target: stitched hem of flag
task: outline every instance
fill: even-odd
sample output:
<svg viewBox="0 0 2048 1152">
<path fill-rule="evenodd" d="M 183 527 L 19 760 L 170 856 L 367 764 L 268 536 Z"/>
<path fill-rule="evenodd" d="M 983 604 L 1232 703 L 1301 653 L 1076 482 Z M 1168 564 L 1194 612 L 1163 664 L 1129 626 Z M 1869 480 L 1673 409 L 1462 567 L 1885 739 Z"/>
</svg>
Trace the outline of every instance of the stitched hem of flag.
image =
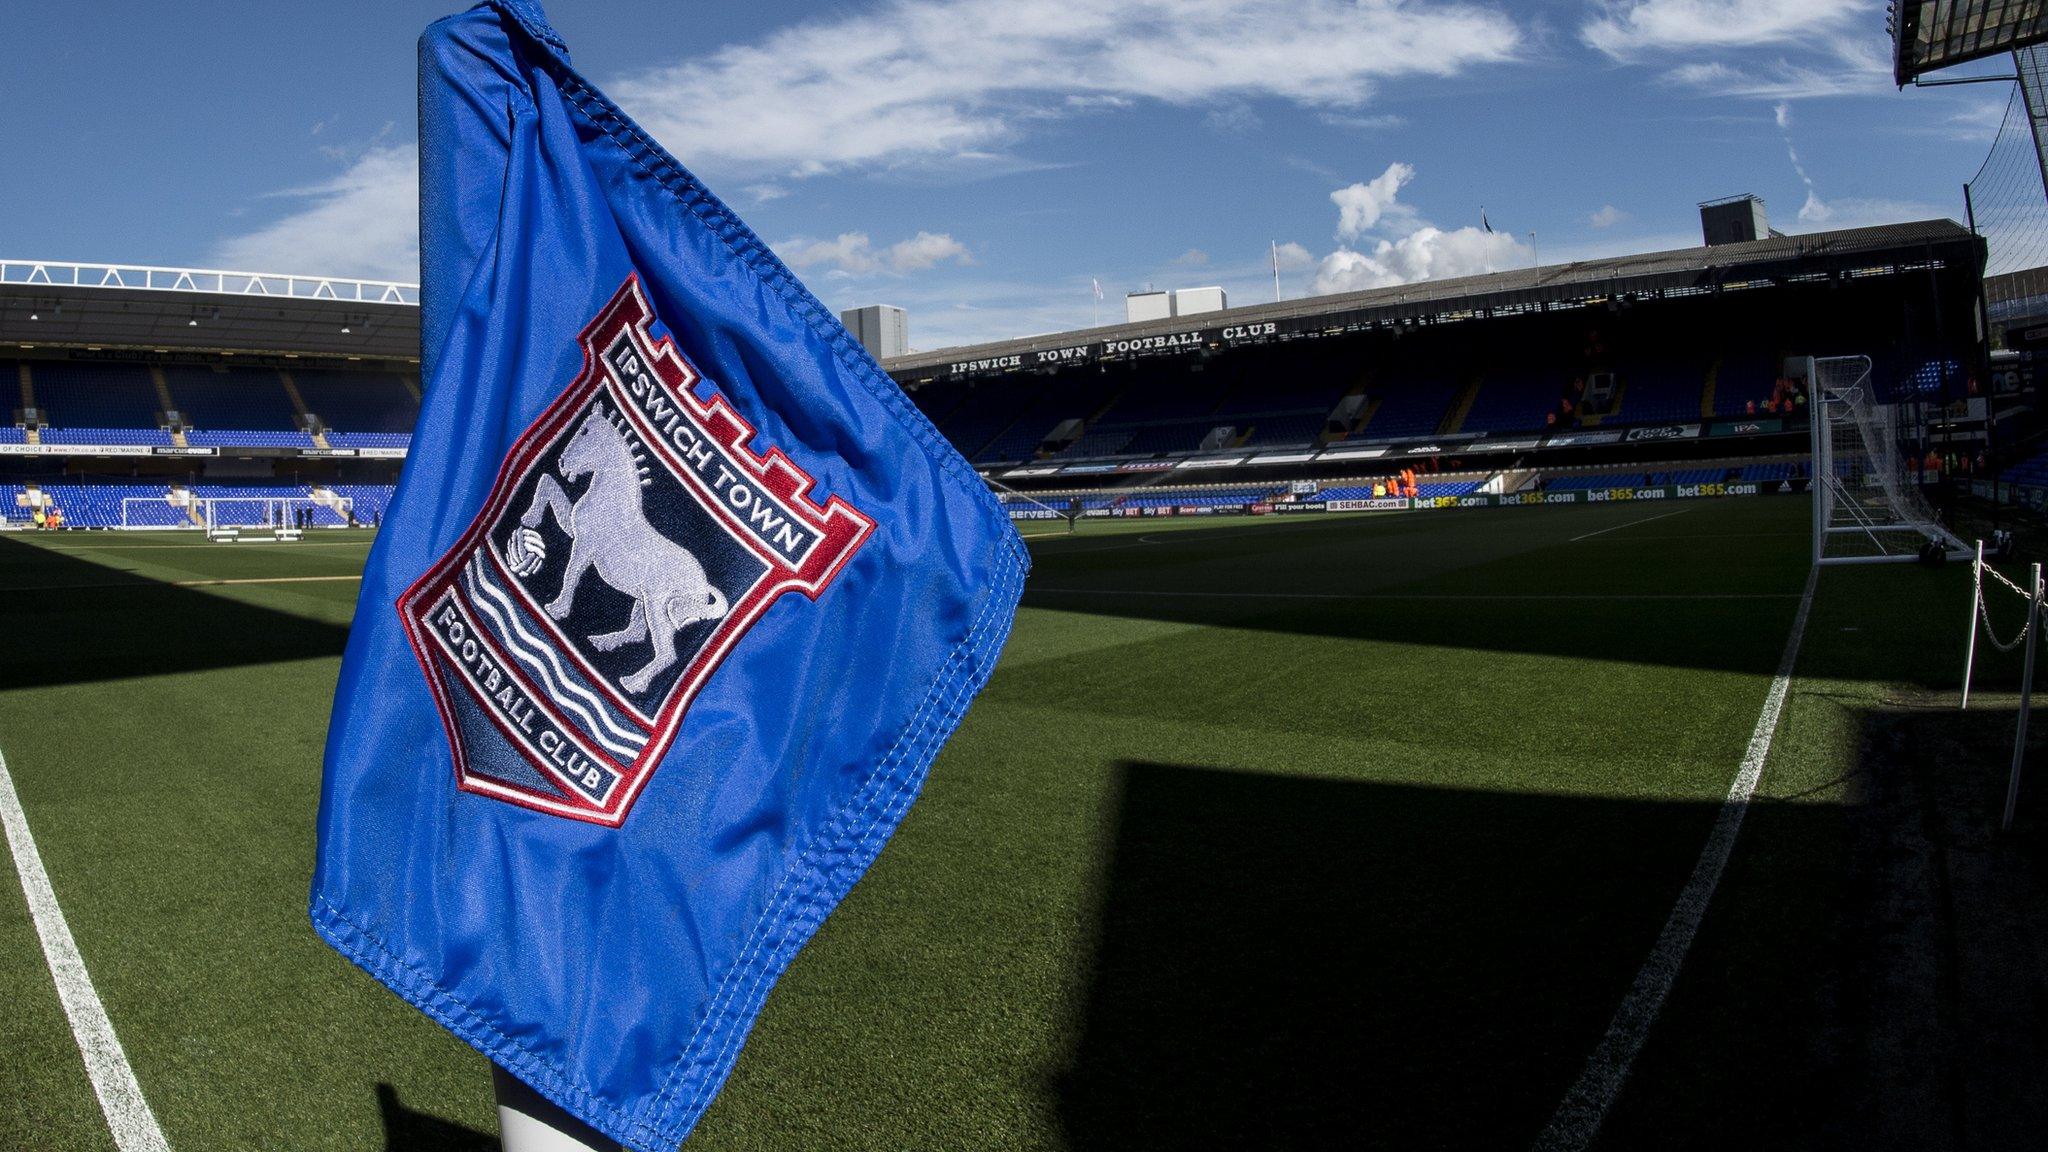
<svg viewBox="0 0 2048 1152">
<path fill-rule="evenodd" d="M 982 608 L 965 638 L 949 652 L 925 697 L 857 794 L 841 805 L 786 872 L 738 959 L 720 980 L 709 1010 L 662 1088 L 646 1106 L 629 1114 L 604 1101 L 557 1064 L 524 1048 L 466 1002 L 394 953 L 376 933 L 358 924 L 322 894 L 314 894 L 310 915 L 317 932 L 335 949 L 461 1039 L 599 1131 L 641 1152 L 674 1148 L 688 1135 L 735 1064 L 739 1049 L 776 979 L 874 860 L 918 793 L 931 763 L 989 677 L 1009 631 L 1025 569 L 1021 548 L 1012 545 L 1002 551 Z"/>
</svg>

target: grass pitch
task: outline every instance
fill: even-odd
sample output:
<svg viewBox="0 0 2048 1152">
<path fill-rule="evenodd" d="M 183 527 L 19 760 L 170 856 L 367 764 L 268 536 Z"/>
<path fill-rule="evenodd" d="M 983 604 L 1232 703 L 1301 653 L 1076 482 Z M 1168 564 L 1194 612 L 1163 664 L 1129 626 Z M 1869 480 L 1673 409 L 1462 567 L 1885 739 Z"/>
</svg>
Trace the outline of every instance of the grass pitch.
<svg viewBox="0 0 2048 1152">
<path fill-rule="evenodd" d="M 1774 498 L 1356 516 L 1117 522 L 1034 530 L 1035 569 L 1010 647 L 900 833 L 783 981 L 691 1148 L 1526 1147 L 1602 1035 L 1685 881 L 1748 742 L 1806 579 L 1806 501 Z M 494 1125 L 485 1063 L 319 944 L 304 919 L 321 744 L 367 537 L 325 532 L 298 546 L 219 546 L 171 533 L 0 537 L 0 742 L 57 892 L 102 999 L 172 1145 L 181 1149 L 491 1148 Z M 1871 1032 L 1852 961 L 1869 717 L 1954 683 L 1968 593 L 1964 572 L 1890 568 L 1825 575 L 1787 712 L 1744 834 L 1691 957 L 1606 1128 L 1603 1147 L 1808 1147 L 1849 1140 Z M 0 895 L 0 1148 L 112 1148 L 10 870 Z M 1995 656 L 1981 672 L 1994 710 L 2013 665 Z"/>
</svg>

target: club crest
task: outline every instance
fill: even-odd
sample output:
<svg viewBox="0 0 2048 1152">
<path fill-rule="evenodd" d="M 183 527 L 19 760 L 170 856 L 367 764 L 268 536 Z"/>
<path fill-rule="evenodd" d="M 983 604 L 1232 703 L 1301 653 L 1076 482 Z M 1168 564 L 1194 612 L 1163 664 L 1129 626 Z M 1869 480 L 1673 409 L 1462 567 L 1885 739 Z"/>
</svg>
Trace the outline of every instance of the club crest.
<svg viewBox="0 0 2048 1152">
<path fill-rule="evenodd" d="M 397 606 L 447 728 L 461 789 L 575 819 L 617 827 L 676 736 L 690 702 L 724 657 L 777 598 L 791 591 L 815 601 L 873 529 L 873 521 L 835 496 L 821 506 L 807 498 L 814 481 L 776 448 L 758 456 L 749 446 L 754 432 L 716 392 L 702 400 L 694 390 L 702 377 L 666 340 L 651 337 L 652 314 L 635 276 L 579 336 L 585 357 L 581 373 L 514 443 L 481 512 L 452 550 L 401 596 Z"/>
</svg>

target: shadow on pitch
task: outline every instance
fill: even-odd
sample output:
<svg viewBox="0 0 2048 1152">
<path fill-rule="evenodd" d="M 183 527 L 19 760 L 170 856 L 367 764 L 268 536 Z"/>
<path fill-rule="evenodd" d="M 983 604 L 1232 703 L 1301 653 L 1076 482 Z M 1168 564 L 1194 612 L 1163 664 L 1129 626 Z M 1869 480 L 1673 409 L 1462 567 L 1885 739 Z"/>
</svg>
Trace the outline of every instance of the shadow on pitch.
<svg viewBox="0 0 2048 1152">
<path fill-rule="evenodd" d="M 1729 535 L 1630 540 L 1629 530 L 1653 535 L 1659 524 L 1633 528 L 1634 508 L 1472 510 L 1363 520 L 1232 521 L 1100 537 L 1038 547 L 1023 603 L 1030 607 L 1118 618 L 1485 652 L 1507 652 L 1769 675 L 1779 660 L 1807 570 L 1804 539 L 1779 532 L 1804 505 L 1759 501 L 1761 539 Z M 1893 650 L 1908 657 L 1907 679 L 1953 683 L 1968 604 L 1968 576 L 1960 570 L 1891 565 L 1830 569 L 1822 585 L 1857 589 L 1843 594 L 1871 632 L 1932 622 L 1934 645 Z M 1668 532 L 1729 532 L 1728 524 L 1709 518 L 1728 509 L 1705 502 L 1676 509 Z M 1569 533 L 1604 527 L 1625 531 L 1572 545 Z M 1853 679 L 1877 679 L 1875 665 L 1839 668 Z"/>
<path fill-rule="evenodd" d="M 1088 985 L 1076 998 L 1078 1043 L 1055 1090 L 1069 1146 L 1081 1151 L 1207 1147 L 1340 1148 L 1524 1148 L 1545 1122 L 1608 1024 L 1690 872 L 1719 805 L 1488 793 L 1282 777 L 1149 763 L 1126 763 L 1097 891 L 1097 934 Z M 1679 1025 L 1712 1036 L 1737 1023 L 1745 1078 L 1757 1093 L 1810 1086 L 1810 1049 L 1795 1023 L 1807 1019 L 1815 928 L 1742 958 L 1744 980 L 1779 997 L 1769 1002 L 1736 998 L 1740 1020 L 1708 1014 Z M 1744 851 L 1840 840 L 1838 807 L 1779 804 L 1753 809 Z"/>
<path fill-rule="evenodd" d="M 396 1089 L 388 1083 L 379 1082 L 376 1090 L 387 1152 L 497 1152 L 502 1146 L 498 1137 L 408 1107 L 398 1099 Z"/>
<path fill-rule="evenodd" d="M 347 637 L 346 627 L 273 610 L 198 588 L 179 587 L 0 537 L 0 583 L 13 590 L 0 597 L 0 691 L 277 662 L 341 654 Z"/>
</svg>

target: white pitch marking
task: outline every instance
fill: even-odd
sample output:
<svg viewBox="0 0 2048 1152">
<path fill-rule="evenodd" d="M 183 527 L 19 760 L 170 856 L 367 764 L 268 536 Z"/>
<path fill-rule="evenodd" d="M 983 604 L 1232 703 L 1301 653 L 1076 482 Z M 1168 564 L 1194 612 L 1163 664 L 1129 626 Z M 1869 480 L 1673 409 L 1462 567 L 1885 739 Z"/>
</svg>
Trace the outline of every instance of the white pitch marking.
<svg viewBox="0 0 2048 1152">
<path fill-rule="evenodd" d="M 177 587 L 193 587 L 278 584 L 358 581 L 363 578 L 360 574 L 348 575 L 329 575 L 259 578 L 209 579 L 199 579 L 170 582 Z"/>
<path fill-rule="evenodd" d="M 140 577 L 132 581 L 80 583 L 53 586 L 0 588 L 0 592 L 15 593 L 55 592 L 88 589 L 179 588 L 359 581 L 363 578 L 360 574 L 258 578 L 198 579 L 178 581 L 161 581 Z"/>
<path fill-rule="evenodd" d="M 1734 847 L 1751 798 L 1758 783 L 1784 703 L 1810 611 L 1819 568 L 1811 569 L 1793 626 L 1749 744 L 1710 835 L 1657 940 L 1592 1056 L 1531 1148 L 1536 1152 L 1575 1152 L 1590 1145 L 1624 1083 L 1674 983 Z"/>
<path fill-rule="evenodd" d="M 1612 531 L 1647 523 L 1683 513 L 1692 510 L 1691 508 L 1681 508 L 1673 511 L 1608 527 L 1571 538 L 1570 542 L 1577 542 L 1604 534 Z"/>
<path fill-rule="evenodd" d="M 169 1152 L 169 1146 L 147 1102 L 90 979 L 34 843 L 4 758 L 0 755 L 0 817 L 37 933 L 61 1002 L 114 1141 L 121 1152 Z"/>
</svg>

